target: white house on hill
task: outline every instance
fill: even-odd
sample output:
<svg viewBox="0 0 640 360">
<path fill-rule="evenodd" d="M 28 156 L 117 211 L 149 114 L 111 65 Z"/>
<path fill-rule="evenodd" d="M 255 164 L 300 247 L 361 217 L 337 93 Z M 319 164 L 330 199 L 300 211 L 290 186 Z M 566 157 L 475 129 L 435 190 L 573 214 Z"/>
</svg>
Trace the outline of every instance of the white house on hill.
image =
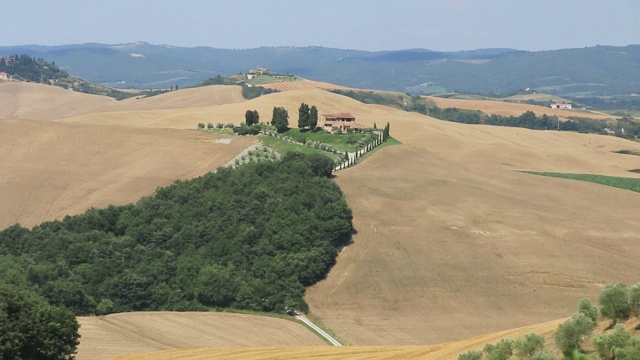
<svg viewBox="0 0 640 360">
<path fill-rule="evenodd" d="M 566 103 L 559 101 L 552 104 L 549 106 L 553 109 L 572 109 L 572 104 Z"/>
</svg>

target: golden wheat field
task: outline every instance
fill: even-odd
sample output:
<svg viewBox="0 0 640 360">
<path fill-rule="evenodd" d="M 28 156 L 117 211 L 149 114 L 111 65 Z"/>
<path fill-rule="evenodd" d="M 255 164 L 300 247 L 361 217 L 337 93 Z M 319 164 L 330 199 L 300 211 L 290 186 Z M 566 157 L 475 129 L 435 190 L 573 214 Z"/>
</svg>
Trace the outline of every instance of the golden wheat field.
<svg viewBox="0 0 640 360">
<path fill-rule="evenodd" d="M 505 116 L 518 116 L 527 111 L 532 111 L 538 115 L 546 114 L 549 115 L 556 115 L 561 118 L 566 118 L 574 116 L 595 119 L 606 119 L 611 117 L 610 115 L 585 111 L 580 111 L 575 109 L 571 110 L 552 109 L 549 107 L 519 103 L 489 100 L 472 100 L 452 99 L 433 97 L 426 97 L 434 102 L 437 106 L 442 108 L 453 107 L 464 109 L 479 110 L 491 114 L 495 114 Z M 554 98 L 552 97 L 544 97 L 540 94 L 533 99 L 541 101 L 546 101 Z"/>
<path fill-rule="evenodd" d="M 106 359 L 121 355 L 151 352 L 168 349 L 180 349 L 226 347 L 255 347 L 278 346 L 282 347 L 297 346 L 320 346 L 325 344 L 321 339 L 299 324 L 292 321 L 269 317 L 226 313 L 160 312 L 137 312 L 78 318 L 81 328 L 82 338 L 77 356 L 79 360 L 91 360 Z"/>
<path fill-rule="evenodd" d="M 126 359 L 268 358 L 379 359 L 405 358 L 454 359 L 461 352 L 483 347 L 484 343 L 534 330 L 544 334 L 554 329 L 560 319 L 571 315 L 581 297 L 595 298 L 603 284 L 611 282 L 636 282 L 640 268 L 635 255 L 640 252 L 640 194 L 595 184 L 529 175 L 519 170 L 570 172 L 640 177 L 628 170 L 640 168 L 640 157 L 613 153 L 619 150 L 640 150 L 640 143 L 607 136 L 450 123 L 383 106 L 365 104 L 306 85 L 304 89 L 293 89 L 237 103 L 233 95 L 217 104 L 180 100 L 182 90 L 167 94 L 165 101 L 180 104 L 180 108 L 127 107 L 109 103 L 95 105 L 92 101 L 72 100 L 76 110 L 37 119 L 36 106 L 0 116 L 0 181 L 0 198 L 10 198 L 12 206 L 0 205 L 0 223 L 6 225 L 20 219 L 27 225 L 110 203 L 133 201 L 178 178 L 193 177 L 216 168 L 256 140 L 234 136 L 230 144 L 216 142 L 217 137 L 194 131 L 197 122 L 242 122 L 246 109 L 258 109 L 262 121 L 269 121 L 274 106 L 285 106 L 294 124 L 300 102 L 318 106 L 320 113 L 351 112 L 361 124 L 382 126 L 389 122 L 391 135 L 403 144 L 382 149 L 355 167 L 334 174 L 354 214 L 355 235 L 352 244 L 344 249 L 327 278 L 306 291 L 312 315 L 327 326 L 349 347 L 273 347 L 250 340 L 238 345 L 236 338 L 214 343 L 220 349 L 135 355 Z M 130 353 L 185 347 L 181 339 L 195 336 L 189 332 L 170 332 L 181 320 L 153 320 L 154 313 L 146 313 L 153 325 L 152 336 L 171 339 Z M 524 104 L 458 100 L 438 105 L 466 107 L 504 115 L 518 115 L 527 110 L 554 115 L 553 110 Z M 265 325 L 256 320 L 229 325 L 229 331 L 250 335 Z M 100 332 L 81 327 L 83 352 Z M 130 336 L 116 336 L 110 346 L 117 349 L 129 347 Z M 141 331 L 143 322 L 129 321 L 129 332 Z M 274 337 L 273 345 L 312 345 L 300 342 L 277 343 Z M 302 339 L 307 329 L 290 330 Z M 199 98 L 197 89 L 191 90 L 186 98 Z M 79 111 L 93 106 L 102 107 L 98 112 Z M 229 349 L 238 346 L 255 346 L 260 348 Z M 31 113 L 30 120 L 15 115 Z"/>
</svg>

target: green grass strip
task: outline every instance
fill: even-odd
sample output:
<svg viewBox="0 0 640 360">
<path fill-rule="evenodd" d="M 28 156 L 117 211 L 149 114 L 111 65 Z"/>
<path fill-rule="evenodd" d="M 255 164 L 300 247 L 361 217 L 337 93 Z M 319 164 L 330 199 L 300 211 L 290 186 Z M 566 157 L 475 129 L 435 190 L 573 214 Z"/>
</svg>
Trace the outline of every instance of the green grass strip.
<svg viewBox="0 0 640 360">
<path fill-rule="evenodd" d="M 638 178 L 615 177 L 611 176 L 588 174 L 562 173 L 548 172 L 522 171 L 530 174 L 569 179 L 590 182 L 599 184 L 623 189 L 638 192 L 640 192 L 640 179 Z"/>
</svg>

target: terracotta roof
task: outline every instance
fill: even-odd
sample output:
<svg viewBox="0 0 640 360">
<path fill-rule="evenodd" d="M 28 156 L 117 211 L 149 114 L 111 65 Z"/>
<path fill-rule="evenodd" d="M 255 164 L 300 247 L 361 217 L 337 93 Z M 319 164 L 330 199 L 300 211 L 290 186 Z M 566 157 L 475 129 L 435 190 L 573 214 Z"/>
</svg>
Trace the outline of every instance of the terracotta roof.
<svg viewBox="0 0 640 360">
<path fill-rule="evenodd" d="M 350 122 L 346 123 L 342 121 L 334 121 L 328 120 L 324 122 L 324 126 L 326 127 L 331 126 L 332 128 L 335 124 L 336 127 L 342 127 L 359 128 L 364 127 L 364 125 L 359 123 L 354 122 Z"/>
<path fill-rule="evenodd" d="M 339 113 L 335 114 L 322 114 L 323 117 L 327 119 L 330 118 L 340 118 L 351 119 L 355 119 L 355 116 L 349 113 Z"/>
</svg>

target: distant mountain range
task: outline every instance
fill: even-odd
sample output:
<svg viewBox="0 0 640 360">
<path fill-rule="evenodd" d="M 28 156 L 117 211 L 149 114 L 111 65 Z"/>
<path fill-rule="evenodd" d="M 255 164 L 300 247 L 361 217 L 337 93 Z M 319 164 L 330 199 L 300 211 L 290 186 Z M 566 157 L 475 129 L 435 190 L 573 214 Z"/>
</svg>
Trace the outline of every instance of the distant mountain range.
<svg viewBox="0 0 640 360">
<path fill-rule="evenodd" d="M 606 46 L 533 52 L 510 49 L 484 49 L 454 52 L 439 52 L 422 49 L 377 52 L 316 47 L 265 47 L 241 50 L 200 47 L 187 48 L 138 42 L 129 44 L 109 45 L 92 43 L 76 45 L 50 46 L 27 45 L 21 46 L 0 46 L 0 56 L 25 54 L 52 62 L 71 74 L 105 85 L 125 88 L 130 87 L 143 89 L 191 86 L 218 75 L 227 76 L 259 67 L 267 68 L 274 72 L 287 73 L 310 79 L 354 87 L 415 93 L 429 93 L 458 92 L 506 94 L 520 89 L 529 88 L 560 96 L 604 96 L 640 93 L 640 44 L 621 47 Z"/>
</svg>

